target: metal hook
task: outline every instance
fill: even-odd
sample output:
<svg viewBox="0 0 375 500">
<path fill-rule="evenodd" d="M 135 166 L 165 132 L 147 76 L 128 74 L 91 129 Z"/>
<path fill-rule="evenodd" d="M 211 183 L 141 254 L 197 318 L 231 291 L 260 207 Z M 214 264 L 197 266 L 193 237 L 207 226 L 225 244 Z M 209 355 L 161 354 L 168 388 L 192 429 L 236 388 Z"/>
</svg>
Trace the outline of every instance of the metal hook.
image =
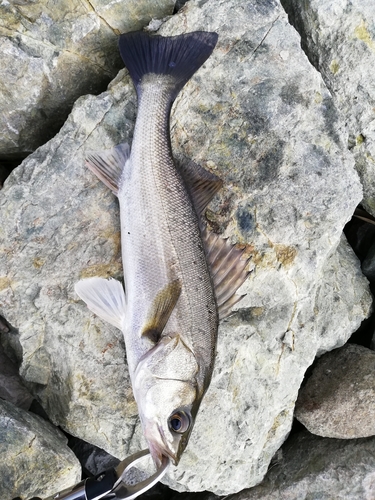
<svg viewBox="0 0 375 500">
<path fill-rule="evenodd" d="M 148 478 L 133 485 L 126 484 L 125 478 L 127 471 L 151 453 L 147 449 L 136 453 L 128 457 L 119 464 L 116 468 L 109 469 L 95 478 L 90 478 L 83 481 L 76 485 L 54 495 L 45 500 L 110 500 L 108 499 L 119 500 L 124 499 L 131 500 L 142 494 L 156 484 L 164 475 L 168 468 L 170 461 L 168 457 L 163 457 L 161 466 Z"/>
<path fill-rule="evenodd" d="M 164 476 L 170 464 L 169 458 L 163 455 L 162 464 L 152 476 L 134 485 L 129 485 L 125 483 L 124 479 L 127 471 L 150 454 L 149 450 L 147 449 L 136 453 L 128 457 L 119 464 L 116 469 L 116 472 L 119 478 L 116 482 L 111 492 L 115 494 L 115 499 L 123 499 L 132 500 L 152 487 Z"/>
</svg>

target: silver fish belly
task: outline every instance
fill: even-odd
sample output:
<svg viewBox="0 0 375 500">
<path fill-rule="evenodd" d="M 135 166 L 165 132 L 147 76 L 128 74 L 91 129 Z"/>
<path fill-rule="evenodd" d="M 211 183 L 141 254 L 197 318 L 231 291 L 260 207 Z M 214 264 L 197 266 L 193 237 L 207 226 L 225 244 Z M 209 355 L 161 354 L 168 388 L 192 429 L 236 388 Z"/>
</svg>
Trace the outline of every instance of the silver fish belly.
<svg viewBox="0 0 375 500">
<path fill-rule="evenodd" d="M 247 261 L 241 258 L 242 251 L 207 231 L 202 222 L 202 213 L 222 182 L 214 175 L 195 164 L 176 168 L 172 156 L 169 134 L 169 120 L 172 103 L 184 84 L 210 55 L 218 39 L 215 33 L 198 32 L 172 37 L 149 36 L 141 31 L 120 36 L 120 51 L 136 87 L 138 98 L 138 111 L 130 156 L 127 145 L 121 145 L 110 151 L 89 155 L 87 165 L 118 197 L 120 205 L 122 251 L 124 272 L 125 292 L 118 281 L 93 278 L 76 283 L 76 291 L 92 311 L 124 331 L 129 371 L 143 429 L 151 453 L 156 464 L 160 464 L 164 455 L 177 464 L 187 444 L 201 400 L 211 380 L 219 319 L 229 314 L 233 305 L 242 298 L 234 293 L 249 274 L 245 271 Z"/>
</svg>

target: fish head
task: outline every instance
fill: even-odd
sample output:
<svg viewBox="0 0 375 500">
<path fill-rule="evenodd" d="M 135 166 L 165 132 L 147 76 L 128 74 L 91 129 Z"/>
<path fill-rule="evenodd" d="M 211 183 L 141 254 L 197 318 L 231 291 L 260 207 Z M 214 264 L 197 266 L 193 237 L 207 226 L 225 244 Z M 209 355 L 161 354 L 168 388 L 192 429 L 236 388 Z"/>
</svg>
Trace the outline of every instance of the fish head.
<svg viewBox="0 0 375 500">
<path fill-rule="evenodd" d="M 162 457 L 167 455 L 173 463 L 177 465 L 187 445 L 195 420 L 201 399 L 197 382 L 198 364 L 192 352 L 184 343 L 178 335 L 169 335 L 162 338 L 156 346 L 148 352 L 138 364 L 133 381 L 133 388 L 145 437 L 147 441 L 151 455 L 157 467 L 161 465 Z"/>
<path fill-rule="evenodd" d="M 177 465 L 186 447 L 194 424 L 195 416 L 193 410 L 194 402 L 196 395 L 195 389 L 189 384 L 181 381 L 165 380 L 158 380 L 148 392 L 146 402 L 139 408 L 144 434 L 148 443 L 149 449 L 154 461 L 157 466 L 161 465 L 163 455 L 169 457 L 172 462 Z M 164 397 L 167 393 L 169 397 Z"/>
</svg>

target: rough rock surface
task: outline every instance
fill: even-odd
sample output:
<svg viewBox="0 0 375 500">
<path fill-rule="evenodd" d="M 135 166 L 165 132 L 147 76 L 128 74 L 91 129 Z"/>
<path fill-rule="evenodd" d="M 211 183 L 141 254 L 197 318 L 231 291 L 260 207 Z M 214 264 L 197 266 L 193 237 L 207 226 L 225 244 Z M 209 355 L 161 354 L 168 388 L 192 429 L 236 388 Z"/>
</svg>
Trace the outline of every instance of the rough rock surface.
<svg viewBox="0 0 375 500">
<path fill-rule="evenodd" d="M 347 125 L 349 138 L 348 145 L 354 155 L 357 169 L 360 175 L 364 191 L 363 204 L 369 212 L 375 215 L 375 91 L 373 71 L 375 63 L 375 31 L 374 27 L 375 11 L 375 3 L 371 0 L 329 0 L 322 2 L 318 0 L 281 0 L 290 15 L 291 21 L 302 36 L 302 44 L 311 61 L 320 72 L 333 97 L 337 110 Z"/>
<path fill-rule="evenodd" d="M 0 462 L 0 499 L 9 500 L 18 496 L 22 498 L 30 498 L 35 495 L 45 498 L 80 481 L 81 477 L 81 467 L 73 452 L 66 445 L 67 439 L 60 431 L 41 418 L 0 399 L 0 454 L 2 458 Z"/>
<path fill-rule="evenodd" d="M 91 444 L 85 442 L 77 438 L 71 437 L 69 441 L 69 446 L 77 457 L 82 465 L 83 470 L 94 476 L 96 476 L 111 468 L 115 467 L 119 464 L 119 460 L 114 457 L 103 450 Z"/>
<path fill-rule="evenodd" d="M 0 346 L 0 398 L 11 402 L 16 406 L 28 410 L 33 400 L 33 397 L 23 384 L 19 374 L 17 365 L 3 352 L 2 346 Z"/>
<path fill-rule="evenodd" d="M 347 344 L 341 348 L 323 355 L 318 361 L 312 373 L 305 386 L 301 390 L 296 405 L 295 416 L 310 432 L 319 436 L 345 439 L 366 437 L 375 435 L 375 380 L 374 376 L 375 360 L 375 352 L 362 346 Z"/>
<path fill-rule="evenodd" d="M 261 485 L 233 496 L 230 500 L 309 500 L 313 499 L 326 500 L 372 500 L 375 496 L 375 438 L 349 440 L 327 439 L 314 436 L 307 432 L 302 432 L 291 438 L 278 453 L 270 470 Z"/>
<path fill-rule="evenodd" d="M 117 34 L 142 28 L 154 17 L 163 17 L 173 12 L 174 0 L 159 0 L 151 2 L 144 0 L 123 0 L 112 2 L 97 0 L 74 2 L 70 0 L 59 0 L 57 4 L 46 0 L 11 2 L 5 0 L 0 3 L 0 108 L 2 112 L 0 118 L 0 156 L 32 151 L 52 137 L 59 130 L 76 99 L 83 94 L 102 91 L 122 66 L 117 49 Z"/>
<path fill-rule="evenodd" d="M 278 2 L 210 0 L 206 2 L 191 1 L 160 30 L 165 35 L 200 29 L 218 31 L 220 40 L 215 51 L 178 97 L 172 117 L 172 146 L 179 160 L 188 156 L 222 177 L 225 186 L 206 213 L 210 227 L 235 242 L 244 243 L 256 269 L 241 290 L 247 294 L 236 314 L 220 325 L 217 360 L 212 382 L 201 408 L 189 446 L 176 471 L 171 471 L 165 481 L 177 490 L 209 490 L 223 495 L 257 484 L 267 472 L 268 464 L 290 430 L 297 393 L 306 370 L 317 354 L 341 346 L 369 312 L 371 297 L 355 256 L 342 236 L 342 229 L 362 197 L 361 188 L 329 95 L 321 79 L 302 52 L 299 38 Z M 124 70 L 101 96 L 80 98 L 60 133 L 23 162 L 5 182 L 0 201 L 0 253 L 0 312 L 18 331 L 23 353 L 22 373 L 53 420 L 74 435 L 91 442 L 120 458 L 144 445 L 124 361 L 122 334 L 92 315 L 74 293 L 73 285 L 79 278 L 95 275 L 121 277 L 118 210 L 116 198 L 83 166 L 87 151 L 105 149 L 131 138 L 135 115 L 135 93 Z"/>
</svg>

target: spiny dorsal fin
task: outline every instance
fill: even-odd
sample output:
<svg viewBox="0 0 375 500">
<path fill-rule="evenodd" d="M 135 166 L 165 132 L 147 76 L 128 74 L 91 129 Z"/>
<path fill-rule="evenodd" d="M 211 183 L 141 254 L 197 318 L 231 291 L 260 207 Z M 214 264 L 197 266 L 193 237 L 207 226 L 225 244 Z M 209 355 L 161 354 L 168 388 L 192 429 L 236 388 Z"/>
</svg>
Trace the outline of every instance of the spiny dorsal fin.
<svg viewBox="0 0 375 500">
<path fill-rule="evenodd" d="M 203 239 L 205 246 L 207 258 L 213 281 L 219 316 L 219 320 L 227 317 L 232 311 L 233 306 L 245 296 L 235 295 L 237 290 L 244 282 L 250 273 L 246 268 L 250 259 L 242 259 L 244 249 L 239 249 L 228 241 L 228 239 L 223 239 L 217 235 L 212 233 L 205 228 L 202 233 Z"/>
<path fill-rule="evenodd" d="M 121 283 L 114 279 L 107 279 L 96 277 L 81 280 L 75 284 L 75 290 L 78 296 L 86 303 L 88 308 L 102 319 L 108 322 L 114 326 L 122 330 L 125 312 L 125 295 L 123 287 Z"/>
<path fill-rule="evenodd" d="M 157 344 L 170 316 L 176 304 L 181 292 L 181 283 L 179 279 L 176 279 L 168 284 L 158 292 L 149 310 L 147 320 L 142 332 L 142 336 L 145 336 Z"/>
<path fill-rule="evenodd" d="M 213 197 L 221 188 L 223 184 L 222 180 L 214 174 L 208 171 L 195 162 L 191 161 L 186 164 L 182 164 L 179 168 L 185 182 L 193 200 L 196 211 L 200 217 Z"/>
<path fill-rule="evenodd" d="M 89 154 L 86 159 L 86 166 L 108 187 L 117 195 L 120 179 L 126 162 L 130 155 L 130 148 L 127 143 L 123 143 L 109 150 L 102 151 Z"/>
</svg>

